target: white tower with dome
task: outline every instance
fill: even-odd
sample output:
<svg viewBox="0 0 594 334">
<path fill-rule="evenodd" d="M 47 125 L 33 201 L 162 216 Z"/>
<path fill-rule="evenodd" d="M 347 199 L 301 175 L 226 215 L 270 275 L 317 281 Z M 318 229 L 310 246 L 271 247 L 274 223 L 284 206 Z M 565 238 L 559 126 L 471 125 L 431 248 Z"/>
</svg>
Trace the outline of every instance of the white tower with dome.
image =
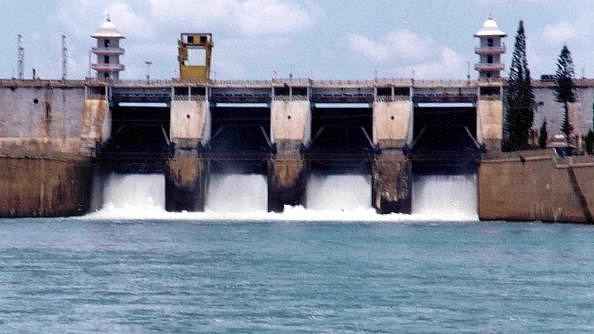
<svg viewBox="0 0 594 334">
<path fill-rule="evenodd" d="M 97 32 L 91 35 L 91 37 L 97 40 L 97 45 L 90 51 L 97 56 L 97 62 L 91 65 L 91 68 L 97 72 L 97 79 L 102 80 L 108 80 L 119 81 L 119 72 L 125 69 L 124 65 L 120 64 L 120 56 L 124 54 L 125 50 L 120 47 L 120 40 L 125 38 L 117 29 L 111 21 L 109 16 L 107 16 L 106 20 Z"/>
<path fill-rule="evenodd" d="M 475 49 L 475 53 L 479 56 L 479 62 L 474 67 L 479 74 L 479 79 L 498 78 L 500 77 L 500 72 L 504 69 L 504 65 L 501 61 L 501 55 L 505 53 L 506 49 L 504 44 L 502 43 L 502 39 L 508 35 L 498 28 L 496 21 L 493 18 L 489 17 L 484 23 L 480 30 L 473 35 L 479 39 L 481 45 Z"/>
</svg>

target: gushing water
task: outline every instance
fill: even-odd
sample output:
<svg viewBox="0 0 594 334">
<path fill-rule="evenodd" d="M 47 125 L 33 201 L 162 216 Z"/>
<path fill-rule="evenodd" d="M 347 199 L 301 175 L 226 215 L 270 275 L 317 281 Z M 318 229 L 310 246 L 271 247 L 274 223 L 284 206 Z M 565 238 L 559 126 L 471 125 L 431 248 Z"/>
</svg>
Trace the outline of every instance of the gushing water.
<svg viewBox="0 0 594 334">
<path fill-rule="evenodd" d="M 413 183 L 412 194 L 413 198 L 412 205 L 412 214 L 429 217 L 436 219 L 449 220 L 477 220 L 477 188 L 476 175 L 472 174 L 466 175 L 438 175 L 416 176 L 413 179 Z"/>
<path fill-rule="evenodd" d="M 371 209 L 371 177 L 363 175 L 312 175 L 309 180 L 307 187 L 307 208 L 313 210 L 323 210 L 348 211 L 366 209 Z"/>
<path fill-rule="evenodd" d="M 206 210 L 225 213 L 234 212 L 267 211 L 267 185 L 266 176 L 254 174 L 249 175 L 231 174 L 210 174 L 210 183 L 206 199 Z"/>
<path fill-rule="evenodd" d="M 149 213 L 153 213 L 165 210 L 165 177 L 161 174 L 112 174 L 104 179 L 103 194 L 103 211 L 114 211 L 134 213 L 140 212 Z"/>
<path fill-rule="evenodd" d="M 85 217 L 95 219 L 173 219 L 210 220 L 214 219 L 264 221 L 278 220 L 285 221 L 401 221 L 452 220 L 477 221 L 476 176 L 472 175 L 440 176 L 414 176 L 412 193 L 413 192 L 412 215 L 400 214 L 379 215 L 371 205 L 371 177 L 363 175 L 314 175 L 308 180 L 306 209 L 302 207 L 286 207 L 282 214 L 267 212 L 267 189 L 266 176 L 259 175 L 211 174 L 209 188 L 206 195 L 206 212 L 165 212 L 165 179 L 163 175 L 111 174 L 103 180 L 103 202 L 102 209 Z"/>
</svg>

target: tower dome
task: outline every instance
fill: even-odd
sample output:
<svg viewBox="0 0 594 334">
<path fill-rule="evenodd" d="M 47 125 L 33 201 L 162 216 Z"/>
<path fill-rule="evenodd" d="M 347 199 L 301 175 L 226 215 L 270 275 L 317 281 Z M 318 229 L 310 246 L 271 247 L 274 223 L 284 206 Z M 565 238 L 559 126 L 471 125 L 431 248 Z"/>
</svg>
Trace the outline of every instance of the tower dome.
<svg viewBox="0 0 594 334">
<path fill-rule="evenodd" d="M 120 34 L 115 25 L 111 20 L 109 16 L 108 15 L 106 21 L 102 24 L 99 30 L 95 33 L 91 35 L 91 37 L 96 38 L 116 38 L 120 39 L 125 37 L 124 36 Z"/>
<path fill-rule="evenodd" d="M 92 53 L 96 55 L 97 59 L 97 62 L 91 65 L 91 68 L 97 72 L 97 79 L 104 80 L 119 80 L 119 73 L 125 69 L 124 65 L 120 64 L 120 60 L 119 57 L 125 53 L 124 49 L 119 46 L 120 40 L 125 38 L 111 21 L 110 17 L 107 16 L 106 20 L 101 26 L 98 31 L 92 34 L 91 37 L 97 40 L 97 46 L 91 49 Z"/>
<path fill-rule="evenodd" d="M 481 28 L 473 36 L 479 38 L 479 47 L 475 48 L 475 52 L 479 57 L 479 62 L 475 64 L 474 68 L 479 72 L 479 79 L 497 78 L 500 77 L 500 73 L 504 68 L 504 64 L 501 63 L 501 55 L 505 53 L 506 49 L 504 44 L 502 43 L 502 39 L 508 35 L 500 29 L 493 18 L 489 17 L 483 24 Z"/>
<path fill-rule="evenodd" d="M 507 36 L 507 34 L 501 30 L 499 28 L 496 22 L 493 18 L 489 17 L 483 24 L 483 25 L 480 30 L 475 33 L 474 36 L 477 37 L 489 36 L 496 37 L 496 36 L 503 37 Z"/>
</svg>

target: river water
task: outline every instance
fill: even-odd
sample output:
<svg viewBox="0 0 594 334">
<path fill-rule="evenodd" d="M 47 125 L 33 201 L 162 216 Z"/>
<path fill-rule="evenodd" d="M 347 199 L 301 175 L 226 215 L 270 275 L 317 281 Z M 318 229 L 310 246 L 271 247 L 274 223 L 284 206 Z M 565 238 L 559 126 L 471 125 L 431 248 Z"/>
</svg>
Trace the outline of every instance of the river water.
<svg viewBox="0 0 594 334">
<path fill-rule="evenodd" d="M 423 218 L 423 214 L 377 216 L 365 209 L 317 211 L 295 208 L 286 214 L 242 213 L 228 216 L 215 212 L 168 215 L 153 204 L 135 209 L 121 203 L 119 214 L 114 204 L 126 201 L 126 196 L 107 203 L 102 211 L 82 218 L 0 220 L 0 333 L 341 333 L 581 333 L 594 331 L 594 227 L 584 225 L 496 222 L 480 222 L 471 219 L 445 220 Z M 141 190 L 126 183 L 126 189 L 136 193 Z"/>
<path fill-rule="evenodd" d="M 252 222 L 139 220 L 113 221 L 74 219 L 37 219 L 0 221 L 0 332 L 9 333 L 188 333 L 573 333 L 594 331 L 594 229 L 589 226 L 532 223 L 374 222 Z"/>
</svg>

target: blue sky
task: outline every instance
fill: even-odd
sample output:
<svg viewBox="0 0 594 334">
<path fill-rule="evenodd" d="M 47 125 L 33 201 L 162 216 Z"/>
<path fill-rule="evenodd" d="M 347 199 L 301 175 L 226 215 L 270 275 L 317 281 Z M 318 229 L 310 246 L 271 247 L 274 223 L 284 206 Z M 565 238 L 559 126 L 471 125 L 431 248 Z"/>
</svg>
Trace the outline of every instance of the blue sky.
<svg viewBox="0 0 594 334">
<path fill-rule="evenodd" d="M 34 67 L 41 78 L 61 78 L 61 35 L 66 34 L 69 52 L 68 78 L 83 79 L 88 73 L 88 50 L 95 44 L 89 35 L 98 29 L 108 12 L 120 31 L 126 38 L 122 44 L 127 51 L 121 62 L 127 66 L 122 79 L 139 79 L 145 77 L 147 71 L 146 60 L 153 62 L 150 69 L 152 78 L 168 79 L 177 76 L 176 41 L 181 32 L 212 32 L 215 45 L 213 59 L 213 78 L 218 79 L 270 79 L 273 75 L 320 79 L 371 79 L 375 77 L 414 77 L 420 79 L 462 79 L 466 77 L 468 65 L 478 61 L 474 51 L 477 41 L 473 36 L 488 16 L 492 14 L 501 29 L 509 34 L 505 41 L 509 50 L 503 59 L 508 69 L 519 20 L 524 20 L 527 37 L 528 61 L 534 77 L 554 72 L 556 59 L 563 45 L 567 44 L 572 53 L 577 76 L 594 77 L 594 7 L 590 0 L 368 0 L 128 0 L 38 0 L 26 1 L 0 0 L 3 50 L 0 54 L 0 78 L 16 76 L 16 52 L 17 34 L 22 34 L 25 51 L 25 77 L 30 78 Z M 472 79 L 477 74 L 471 69 Z"/>
</svg>

